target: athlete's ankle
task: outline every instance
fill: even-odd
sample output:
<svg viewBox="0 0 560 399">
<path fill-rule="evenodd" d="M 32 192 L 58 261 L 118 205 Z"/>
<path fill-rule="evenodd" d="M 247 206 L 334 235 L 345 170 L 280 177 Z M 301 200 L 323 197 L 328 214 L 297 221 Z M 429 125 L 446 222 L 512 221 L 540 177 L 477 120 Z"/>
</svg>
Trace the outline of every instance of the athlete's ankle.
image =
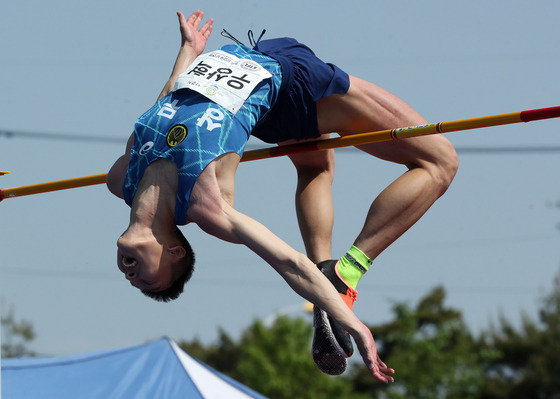
<svg viewBox="0 0 560 399">
<path fill-rule="evenodd" d="M 356 246 L 352 246 L 348 252 L 341 258 L 337 265 L 337 270 L 339 275 L 347 285 L 355 290 L 359 281 L 368 270 L 372 262 L 372 260 Z"/>
</svg>

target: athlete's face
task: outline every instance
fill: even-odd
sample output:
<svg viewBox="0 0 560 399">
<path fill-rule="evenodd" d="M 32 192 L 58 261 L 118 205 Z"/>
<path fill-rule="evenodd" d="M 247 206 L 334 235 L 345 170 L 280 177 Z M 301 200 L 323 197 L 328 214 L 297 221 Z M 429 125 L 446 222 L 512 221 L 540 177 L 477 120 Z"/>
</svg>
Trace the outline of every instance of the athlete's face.
<svg viewBox="0 0 560 399">
<path fill-rule="evenodd" d="M 162 247 L 156 243 L 142 243 L 142 245 L 131 245 L 121 237 L 117 242 L 117 264 L 119 269 L 133 286 L 143 291 L 159 292 L 166 289 L 170 286 L 172 277 L 171 272 L 172 268 L 168 261 L 162 255 Z"/>
</svg>

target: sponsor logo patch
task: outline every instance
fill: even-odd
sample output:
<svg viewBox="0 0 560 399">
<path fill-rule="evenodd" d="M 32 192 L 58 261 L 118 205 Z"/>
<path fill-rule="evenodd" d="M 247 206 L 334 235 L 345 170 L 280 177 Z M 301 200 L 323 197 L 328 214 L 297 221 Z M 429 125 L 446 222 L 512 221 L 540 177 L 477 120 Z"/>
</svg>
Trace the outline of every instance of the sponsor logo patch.
<svg viewBox="0 0 560 399">
<path fill-rule="evenodd" d="M 168 146 L 170 147 L 174 147 L 181 143 L 187 137 L 188 131 L 187 127 L 183 125 L 174 125 L 170 130 L 167 135 L 166 141 Z"/>
<path fill-rule="evenodd" d="M 146 155 L 152 148 L 154 146 L 154 142 L 152 141 L 148 141 L 150 142 L 147 142 L 141 147 L 139 151 L 139 155 L 142 156 Z"/>
</svg>

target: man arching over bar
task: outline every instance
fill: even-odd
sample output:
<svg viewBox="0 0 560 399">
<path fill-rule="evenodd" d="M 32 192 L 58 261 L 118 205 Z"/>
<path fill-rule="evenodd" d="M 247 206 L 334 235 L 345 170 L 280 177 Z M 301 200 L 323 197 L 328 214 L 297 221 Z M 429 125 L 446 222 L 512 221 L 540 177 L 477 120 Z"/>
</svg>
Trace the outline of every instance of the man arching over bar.
<svg viewBox="0 0 560 399">
<path fill-rule="evenodd" d="M 306 46 L 291 38 L 254 39 L 250 31 L 248 47 L 229 35 L 234 42 L 211 52 L 203 53 L 213 25 L 212 18 L 202 23 L 204 15 L 198 9 L 188 19 L 178 11 L 181 39 L 181 46 L 170 77 L 154 105 L 137 120 L 123 155 L 117 160 L 107 176 L 108 189 L 131 207 L 129 227 L 118 239 L 118 267 L 131 284 L 156 300 L 167 301 L 177 298 L 192 274 L 195 260 L 191 247 L 177 226 L 194 223 L 204 231 L 222 240 L 247 246 L 275 269 L 296 293 L 314 304 L 314 333 L 312 352 L 315 363 L 326 374 L 339 374 L 345 371 L 348 357 L 353 354 L 351 335 L 372 376 L 383 382 L 393 382 L 393 371 L 379 358 L 371 332 L 350 310 L 357 296 L 356 285 L 378 255 L 416 222 L 446 190 L 454 177 L 458 166 L 455 150 L 445 136 L 435 135 L 390 142 L 361 145 L 360 149 L 373 156 L 403 165 L 407 170 L 374 199 L 363 226 L 347 253 L 338 259 L 331 257 L 331 238 L 334 216 L 331 192 L 334 170 L 334 150 L 327 150 L 289 156 L 297 170 L 296 211 L 307 254 L 299 253 L 258 222 L 234 209 L 235 174 L 250 134 L 268 143 L 281 144 L 320 138 L 331 133 L 344 135 L 426 124 L 426 120 L 401 100 L 376 85 L 349 75 L 334 65 L 323 62 Z M 360 195 L 359 187 L 348 187 L 348 195 Z"/>
</svg>

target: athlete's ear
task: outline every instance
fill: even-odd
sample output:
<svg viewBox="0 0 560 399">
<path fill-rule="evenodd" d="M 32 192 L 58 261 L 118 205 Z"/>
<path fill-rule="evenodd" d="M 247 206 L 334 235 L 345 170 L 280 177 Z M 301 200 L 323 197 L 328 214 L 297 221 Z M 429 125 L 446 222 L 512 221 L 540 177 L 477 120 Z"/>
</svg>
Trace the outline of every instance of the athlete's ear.
<svg viewBox="0 0 560 399">
<path fill-rule="evenodd" d="M 167 248 L 167 252 L 174 257 L 178 259 L 182 259 L 186 254 L 186 250 L 181 246 L 177 246 L 173 247 Z"/>
</svg>

